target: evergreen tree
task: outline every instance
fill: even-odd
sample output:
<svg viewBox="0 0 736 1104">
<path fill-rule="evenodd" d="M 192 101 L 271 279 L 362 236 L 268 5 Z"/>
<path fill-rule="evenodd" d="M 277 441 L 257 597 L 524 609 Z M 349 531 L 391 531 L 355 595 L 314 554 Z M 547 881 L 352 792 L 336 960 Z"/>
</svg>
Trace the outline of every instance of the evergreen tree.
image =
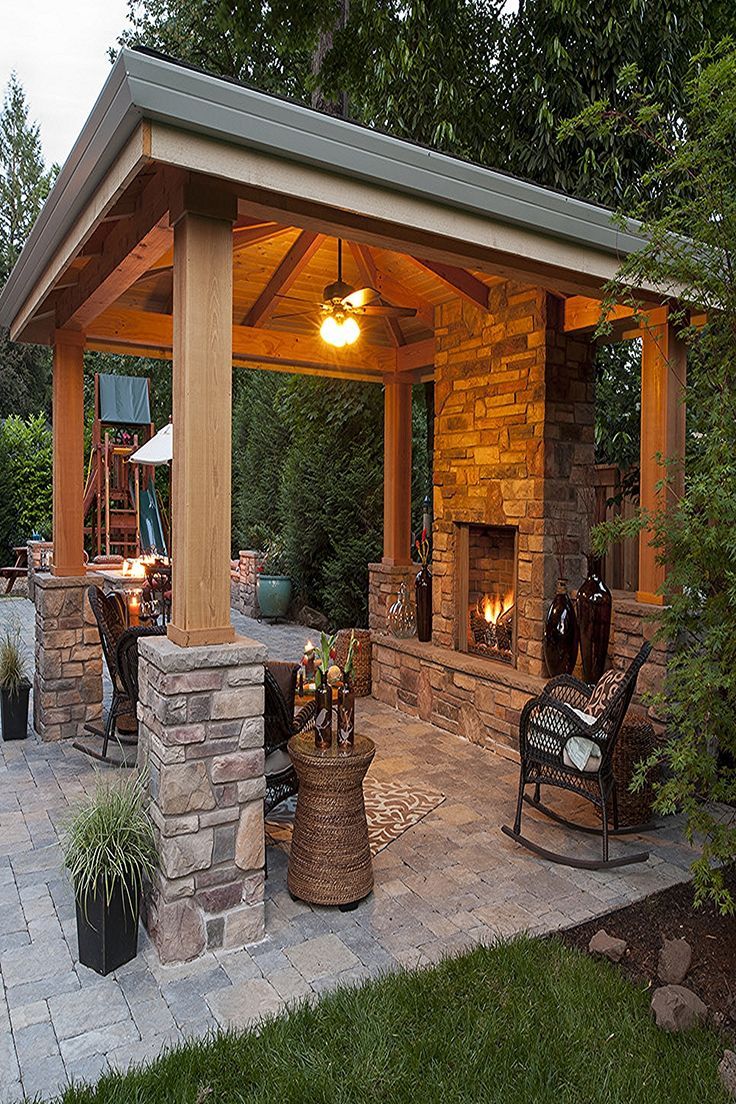
<svg viewBox="0 0 736 1104">
<path fill-rule="evenodd" d="M 7 87 L 0 116 L 0 285 L 4 284 L 36 219 L 50 188 L 55 170 L 46 171 L 43 158 L 38 125 L 30 122 L 24 90 L 13 73 Z M 4 328 L 0 333 L 0 418 L 13 414 L 27 415 L 41 411 L 50 412 L 50 359 L 48 351 L 36 347 L 11 343 Z"/>
</svg>

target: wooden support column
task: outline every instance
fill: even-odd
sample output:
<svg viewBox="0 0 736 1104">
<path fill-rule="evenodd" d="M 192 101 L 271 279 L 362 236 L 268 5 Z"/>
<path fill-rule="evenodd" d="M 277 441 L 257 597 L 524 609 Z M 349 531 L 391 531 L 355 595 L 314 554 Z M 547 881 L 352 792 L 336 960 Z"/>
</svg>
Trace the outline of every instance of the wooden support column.
<svg viewBox="0 0 736 1104">
<path fill-rule="evenodd" d="M 54 338 L 52 400 L 53 440 L 53 564 L 52 573 L 57 576 L 81 577 L 85 575 L 84 556 L 84 520 L 83 515 L 84 469 L 83 361 L 85 338 L 81 332 L 69 330 L 56 330 Z"/>
<path fill-rule="evenodd" d="M 412 402 L 411 383 L 385 378 L 384 463 L 384 540 L 383 563 L 389 565 L 406 565 L 410 563 L 411 525 Z"/>
<path fill-rule="evenodd" d="M 686 374 L 686 349 L 677 336 L 665 310 L 650 313 L 648 324 L 642 327 L 641 437 L 640 450 L 640 501 L 642 509 L 653 512 L 667 507 L 664 489 L 656 489 L 667 473 L 658 459 L 680 461 L 684 458 L 685 440 L 685 408 L 683 397 Z M 665 566 L 656 562 L 657 550 L 650 545 L 648 533 L 641 532 L 639 544 L 639 586 L 637 597 L 640 602 L 662 605 L 663 597 L 658 592 L 664 582 Z M 682 471 L 680 467 L 669 495 L 673 496 L 682 492 Z"/>
<path fill-rule="evenodd" d="M 232 367 L 232 225 L 236 212 L 235 199 L 211 187 L 206 189 L 196 180 L 184 187 L 170 214 L 174 229 L 173 336 L 172 584 L 172 616 L 167 635 L 180 646 L 219 644 L 235 640 L 230 618 L 231 446 Z"/>
</svg>

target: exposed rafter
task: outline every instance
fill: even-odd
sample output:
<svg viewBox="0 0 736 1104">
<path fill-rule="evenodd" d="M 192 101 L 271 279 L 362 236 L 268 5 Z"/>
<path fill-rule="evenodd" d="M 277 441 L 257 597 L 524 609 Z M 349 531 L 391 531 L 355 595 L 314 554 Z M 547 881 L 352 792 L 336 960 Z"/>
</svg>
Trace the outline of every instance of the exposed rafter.
<svg viewBox="0 0 736 1104">
<path fill-rule="evenodd" d="M 257 223 L 246 226 L 234 227 L 233 232 L 233 247 L 236 251 L 262 241 L 271 240 L 293 231 L 294 228 L 273 222 Z"/>
<path fill-rule="evenodd" d="M 593 332 L 601 322 L 602 308 L 602 300 L 581 296 L 573 296 L 566 299 L 564 305 L 564 331 L 569 333 L 578 332 Z M 622 305 L 616 305 L 609 309 L 606 315 L 606 322 L 611 323 L 631 320 L 635 312 L 633 308 Z"/>
<path fill-rule="evenodd" d="M 487 285 L 465 270 L 451 265 L 437 262 L 432 260 L 409 257 L 415 264 L 437 276 L 440 280 L 463 299 L 484 310 L 488 310 L 489 298 L 489 289 Z"/>
<path fill-rule="evenodd" d="M 374 260 L 367 247 L 355 242 L 350 242 L 349 246 L 359 271 L 360 277 L 364 284 L 377 289 L 377 270 Z M 406 344 L 398 319 L 387 317 L 383 320 L 392 344 L 396 349 Z"/>
<path fill-rule="evenodd" d="M 244 319 L 242 324 L 247 327 L 256 327 L 262 325 L 272 314 L 276 306 L 276 297 L 288 291 L 313 256 L 320 247 L 324 239 L 324 235 L 309 231 L 302 231 L 281 261 Z"/>
<path fill-rule="evenodd" d="M 95 317 L 103 312 L 110 306 L 172 246 L 172 236 L 168 216 L 169 190 L 159 176 L 154 176 L 142 192 L 133 215 L 116 223 L 105 238 L 101 246 L 99 255 L 85 267 L 77 284 L 63 291 L 56 303 L 56 327 L 78 328 L 85 330 Z"/>
</svg>

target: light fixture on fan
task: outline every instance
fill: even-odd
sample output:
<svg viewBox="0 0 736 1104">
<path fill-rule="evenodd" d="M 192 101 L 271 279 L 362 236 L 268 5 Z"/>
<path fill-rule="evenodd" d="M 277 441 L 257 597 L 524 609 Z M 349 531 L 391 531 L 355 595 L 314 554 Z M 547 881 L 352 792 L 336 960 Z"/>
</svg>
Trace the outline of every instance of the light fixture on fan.
<svg viewBox="0 0 736 1104">
<path fill-rule="evenodd" d="M 342 279 L 342 240 L 337 240 L 337 280 L 324 288 L 321 310 L 323 318 L 320 328 L 320 335 L 324 341 L 338 348 L 354 344 L 362 332 L 357 319 L 358 315 L 393 318 L 412 317 L 416 314 L 416 308 L 394 306 L 382 300 L 379 292 L 374 288 L 366 286 L 356 290 Z"/>
<path fill-rule="evenodd" d="M 354 344 L 360 335 L 360 327 L 352 314 L 347 313 L 343 308 L 339 307 L 334 309 L 330 309 L 326 314 L 320 328 L 320 334 L 323 340 L 337 348 Z"/>
</svg>

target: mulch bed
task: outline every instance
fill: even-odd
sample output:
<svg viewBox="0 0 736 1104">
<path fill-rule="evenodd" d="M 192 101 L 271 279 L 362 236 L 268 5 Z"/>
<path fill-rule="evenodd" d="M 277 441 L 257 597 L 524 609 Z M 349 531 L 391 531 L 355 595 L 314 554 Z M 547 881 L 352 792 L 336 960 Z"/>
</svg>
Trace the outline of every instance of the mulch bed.
<svg viewBox="0 0 736 1104">
<path fill-rule="evenodd" d="M 736 917 L 720 915 L 710 904 L 696 910 L 693 905 L 693 888 L 689 882 L 662 891 L 637 903 L 560 933 L 560 938 L 565 944 L 585 950 L 594 933 L 603 927 L 609 935 L 625 939 L 629 947 L 619 967 L 635 984 L 658 986 L 657 971 L 658 956 L 664 939 L 685 938 L 693 949 L 693 963 L 684 984 L 698 995 L 710 1009 L 716 1021 L 731 1038 L 736 1038 Z M 736 897 L 736 868 L 732 868 L 725 879 L 732 896 Z"/>
</svg>

